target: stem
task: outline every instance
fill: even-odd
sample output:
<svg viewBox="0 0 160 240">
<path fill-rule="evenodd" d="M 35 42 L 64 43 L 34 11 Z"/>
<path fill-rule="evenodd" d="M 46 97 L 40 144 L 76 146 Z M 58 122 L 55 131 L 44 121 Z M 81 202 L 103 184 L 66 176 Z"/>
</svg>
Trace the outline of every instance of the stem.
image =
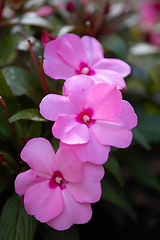
<svg viewBox="0 0 160 240">
<path fill-rule="evenodd" d="M 35 64 L 36 69 L 41 83 L 43 90 L 45 94 L 48 94 L 48 89 L 46 92 L 46 88 L 44 82 L 43 76 L 42 76 L 40 71 L 39 66 L 34 53 L 32 47 L 32 45 L 30 40 L 28 40 L 30 50 L 33 60 Z"/>
<path fill-rule="evenodd" d="M 42 78 L 43 82 L 42 85 L 43 83 L 43 88 L 46 95 L 48 94 L 48 90 L 46 81 L 45 74 L 43 67 L 43 65 L 42 56 L 39 56 L 39 59 L 42 73 Z"/>
</svg>

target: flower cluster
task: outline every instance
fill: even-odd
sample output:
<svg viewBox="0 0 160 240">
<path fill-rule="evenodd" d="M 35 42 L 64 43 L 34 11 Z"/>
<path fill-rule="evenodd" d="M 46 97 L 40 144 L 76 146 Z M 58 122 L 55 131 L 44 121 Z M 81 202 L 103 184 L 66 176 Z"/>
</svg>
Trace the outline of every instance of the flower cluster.
<svg viewBox="0 0 160 240">
<path fill-rule="evenodd" d="M 73 224 L 80 224 L 88 222 L 92 216 L 91 203 L 99 201 L 101 194 L 101 186 L 100 182 L 104 175 L 104 170 L 102 164 L 107 161 L 111 146 L 122 148 L 128 147 L 131 143 L 132 137 L 131 129 L 135 127 L 137 123 L 137 117 L 131 105 L 126 101 L 122 99 L 122 93 L 118 90 L 126 86 L 123 78 L 130 73 L 130 67 L 123 61 L 116 59 L 105 59 L 103 56 L 103 50 L 101 45 L 95 38 L 87 36 L 80 38 L 73 34 L 66 34 L 46 44 L 44 55 L 44 72 L 54 79 L 64 78 L 65 82 L 62 91 L 63 95 L 51 94 L 46 95 L 42 100 L 40 104 L 40 112 L 43 117 L 47 119 L 55 122 L 52 128 L 53 137 L 60 139 L 60 146 L 57 152 L 55 153 L 49 141 L 43 138 L 35 138 L 29 141 L 23 149 L 21 153 L 22 160 L 26 162 L 31 169 L 18 175 L 15 181 L 15 190 L 20 195 L 24 195 L 24 202 L 27 213 L 36 217 L 39 221 L 44 222 L 55 229 L 62 230 L 69 228 Z"/>
</svg>

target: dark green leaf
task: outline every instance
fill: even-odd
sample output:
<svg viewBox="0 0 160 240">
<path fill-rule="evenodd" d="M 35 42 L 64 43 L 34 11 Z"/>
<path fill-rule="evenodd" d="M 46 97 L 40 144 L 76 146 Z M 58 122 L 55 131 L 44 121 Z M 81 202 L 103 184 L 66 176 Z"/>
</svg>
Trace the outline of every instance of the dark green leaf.
<svg viewBox="0 0 160 240">
<path fill-rule="evenodd" d="M 24 208 L 23 203 L 23 197 L 19 198 L 18 194 L 13 194 L 7 201 L 2 211 L 2 214 L 0 220 L 0 230 L 1 228 L 0 235 L 0 239 L 3 240 L 31 240 L 33 239 L 36 227 L 36 221 L 34 217 L 27 214 Z"/>
<path fill-rule="evenodd" d="M 126 53 L 127 55 L 126 47 L 125 43 L 122 38 L 121 39 L 118 35 L 114 34 L 112 34 L 102 38 L 101 41 L 102 44 L 105 49 L 109 49 L 110 50 L 118 56 L 116 57 L 119 57 L 124 60 L 126 59 Z"/>
<path fill-rule="evenodd" d="M 40 83 L 40 81 L 37 82 L 33 76 L 26 71 L 18 67 L 5 67 L 7 68 L 3 68 L 2 72 L 5 78 L 8 85 L 11 89 L 13 94 L 17 96 L 23 95 L 24 94 L 26 95 L 34 101 L 34 102 L 39 103 L 39 102 L 41 98 L 41 91 L 39 91 Z"/>
<path fill-rule="evenodd" d="M 110 171 L 114 176 L 117 180 L 121 186 L 124 186 L 124 181 L 119 165 L 117 161 L 114 157 L 109 157 L 107 161 L 104 165 L 104 167 Z"/>
<path fill-rule="evenodd" d="M 102 199 L 106 200 L 117 205 L 122 208 L 124 208 L 124 203 L 123 201 L 119 196 L 111 185 L 106 179 L 102 179 L 102 183 L 101 181 L 102 187 Z"/>
<path fill-rule="evenodd" d="M 5 38 L 1 40 L 0 49 L 0 66 L 5 65 L 10 63 L 14 60 L 17 55 L 17 53 L 16 48 L 19 43 L 22 39 L 22 37 L 20 35 L 16 34 L 9 34 L 11 35 L 7 35 Z"/>
<path fill-rule="evenodd" d="M 46 121 L 46 119 L 44 119 L 41 115 L 39 111 L 39 109 L 34 108 L 32 109 L 25 109 L 18 112 L 12 116 L 9 120 L 9 122 L 13 122 L 18 120 L 23 119 L 35 121 Z"/>
</svg>

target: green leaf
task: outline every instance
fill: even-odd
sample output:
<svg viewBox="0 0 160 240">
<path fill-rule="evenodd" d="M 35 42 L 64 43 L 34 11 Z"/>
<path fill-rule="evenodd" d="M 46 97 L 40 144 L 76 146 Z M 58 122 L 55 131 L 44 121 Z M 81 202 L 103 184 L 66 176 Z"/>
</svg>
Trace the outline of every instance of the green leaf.
<svg viewBox="0 0 160 240">
<path fill-rule="evenodd" d="M 132 130 L 135 142 L 136 141 L 137 142 L 143 147 L 147 150 L 151 150 L 151 147 L 146 138 L 141 132 L 138 128 L 136 128 Z"/>
<path fill-rule="evenodd" d="M 109 182 L 104 178 L 103 178 L 101 182 L 102 186 L 102 199 L 106 200 L 112 203 L 117 205 L 118 206 L 122 208 L 124 208 L 124 203 L 122 199 L 120 197 L 116 192 Z"/>
<path fill-rule="evenodd" d="M 39 224 L 39 231 L 41 235 L 42 237 L 43 235 L 44 240 L 79 240 L 79 237 L 77 229 L 75 225 L 71 226 L 68 230 L 62 231 L 58 231 L 52 228 L 45 224 Z"/>
<path fill-rule="evenodd" d="M 9 121 L 10 123 L 18 120 L 23 119 L 35 121 L 46 121 L 46 119 L 44 119 L 41 115 L 39 111 L 39 109 L 34 108 L 32 109 L 25 109 L 18 112 L 11 117 L 10 117 Z"/>
<path fill-rule="evenodd" d="M 102 38 L 101 41 L 102 44 L 105 49 L 109 49 L 110 50 L 118 56 L 116 57 L 119 57 L 124 60 L 126 59 L 127 52 L 125 43 L 121 37 L 116 34 L 112 34 Z"/>
<path fill-rule="evenodd" d="M 18 194 L 13 194 L 7 201 L 2 211 L 2 214 L 0 220 L 0 230 L 1 228 L 0 235 L 0 239 L 3 240 L 31 240 L 33 239 L 36 227 L 36 221 L 34 217 L 27 214 L 24 208 L 23 203 L 23 197 L 19 198 Z"/>
<path fill-rule="evenodd" d="M 11 35 L 7 35 L 5 38 L 1 40 L 0 49 L 0 66 L 5 65 L 10 63 L 14 60 L 17 55 L 17 53 L 16 48 L 19 43 L 22 39 L 22 37 L 20 35 L 16 34 L 9 34 Z"/>
<path fill-rule="evenodd" d="M 41 88 L 39 79 L 38 81 L 28 72 L 18 67 L 6 67 L 2 69 L 2 72 L 8 85 L 10 88 L 13 94 L 17 96 L 20 96 L 24 94 L 28 96 L 30 98 L 36 103 L 38 102 L 39 103 L 42 96 L 41 97 L 41 92 L 40 88 Z"/>
<path fill-rule="evenodd" d="M 122 187 L 124 186 L 124 181 L 119 165 L 117 161 L 114 157 L 109 157 L 107 161 L 106 163 L 105 161 L 104 167 L 110 171 L 117 180 Z"/>
</svg>

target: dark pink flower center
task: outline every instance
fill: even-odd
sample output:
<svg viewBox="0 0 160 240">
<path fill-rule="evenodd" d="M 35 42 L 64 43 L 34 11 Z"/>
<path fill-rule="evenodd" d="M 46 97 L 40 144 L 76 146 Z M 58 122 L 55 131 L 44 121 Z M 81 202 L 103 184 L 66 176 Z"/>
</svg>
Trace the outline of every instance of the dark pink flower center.
<svg viewBox="0 0 160 240">
<path fill-rule="evenodd" d="M 87 75 L 91 76 L 95 74 L 95 71 L 90 69 L 88 65 L 85 63 L 81 62 L 79 68 L 79 70 L 76 70 L 76 74 L 79 75 L 84 74 L 82 75 Z"/>
<path fill-rule="evenodd" d="M 76 119 L 77 122 L 85 124 L 89 127 L 91 127 L 89 126 L 95 123 L 95 121 L 94 119 L 92 119 L 93 114 L 93 110 L 89 108 L 87 109 L 86 109 L 77 116 Z"/>
<path fill-rule="evenodd" d="M 49 187 L 52 188 L 54 188 L 58 186 L 62 189 L 61 190 L 65 188 L 66 186 L 67 181 L 64 179 L 62 173 L 59 171 L 55 171 L 53 174 L 53 175 L 49 183 Z"/>
</svg>

